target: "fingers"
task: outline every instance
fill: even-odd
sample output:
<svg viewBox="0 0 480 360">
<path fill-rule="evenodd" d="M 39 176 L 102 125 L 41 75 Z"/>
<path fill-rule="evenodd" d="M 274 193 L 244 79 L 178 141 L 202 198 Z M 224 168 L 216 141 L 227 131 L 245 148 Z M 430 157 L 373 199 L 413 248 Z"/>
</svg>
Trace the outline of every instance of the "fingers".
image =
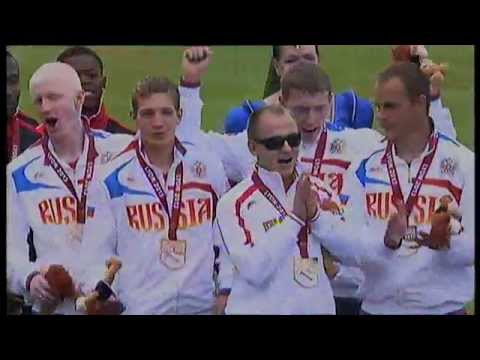
<svg viewBox="0 0 480 360">
<path fill-rule="evenodd" d="M 395 200 L 394 202 L 396 207 L 397 207 L 397 212 L 398 216 L 399 216 L 406 219 L 407 215 L 407 212 L 406 207 L 403 201 L 399 200 Z"/>
<path fill-rule="evenodd" d="M 184 52 L 187 59 L 192 62 L 200 62 L 204 60 L 208 57 L 212 55 L 214 53 L 208 48 L 210 47 L 190 47 Z"/>
</svg>

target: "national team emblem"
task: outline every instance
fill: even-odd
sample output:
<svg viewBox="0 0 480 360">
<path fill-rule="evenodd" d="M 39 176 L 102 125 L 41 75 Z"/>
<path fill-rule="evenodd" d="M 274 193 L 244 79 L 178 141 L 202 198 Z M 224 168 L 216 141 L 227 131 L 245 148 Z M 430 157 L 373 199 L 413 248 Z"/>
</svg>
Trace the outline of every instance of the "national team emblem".
<svg viewBox="0 0 480 360">
<path fill-rule="evenodd" d="M 203 163 L 199 161 L 197 161 L 193 164 L 192 169 L 192 171 L 195 176 L 199 178 L 204 178 L 206 175 L 206 165 Z"/>
<path fill-rule="evenodd" d="M 454 176 L 456 170 L 457 164 L 455 160 L 451 158 L 446 158 L 442 160 L 440 165 L 441 171 L 442 174 L 450 176 Z"/>
<path fill-rule="evenodd" d="M 107 151 L 108 152 L 103 153 L 101 157 L 101 164 L 104 164 L 108 162 L 112 159 L 113 155 L 112 153 Z"/>
<path fill-rule="evenodd" d="M 343 152 L 344 145 L 344 141 L 340 139 L 336 138 L 338 139 L 334 139 L 330 146 L 330 153 L 334 154 L 338 154 L 342 152 Z"/>
</svg>

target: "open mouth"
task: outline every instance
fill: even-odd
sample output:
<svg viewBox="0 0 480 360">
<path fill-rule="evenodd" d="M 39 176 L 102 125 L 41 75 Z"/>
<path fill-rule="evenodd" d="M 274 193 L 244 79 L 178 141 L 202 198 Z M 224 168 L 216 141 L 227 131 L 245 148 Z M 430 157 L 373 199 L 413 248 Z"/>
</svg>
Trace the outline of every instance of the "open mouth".
<svg viewBox="0 0 480 360">
<path fill-rule="evenodd" d="M 279 164 L 290 164 L 293 160 L 293 158 L 289 158 L 287 159 L 280 159 L 278 160 Z"/>
<path fill-rule="evenodd" d="M 45 123 L 50 127 L 54 127 L 56 124 L 58 120 L 58 119 L 54 117 L 50 117 L 45 119 Z"/>
<path fill-rule="evenodd" d="M 317 128 L 309 129 L 305 129 L 304 127 L 303 132 L 306 133 L 313 133 L 319 129 Z"/>
</svg>

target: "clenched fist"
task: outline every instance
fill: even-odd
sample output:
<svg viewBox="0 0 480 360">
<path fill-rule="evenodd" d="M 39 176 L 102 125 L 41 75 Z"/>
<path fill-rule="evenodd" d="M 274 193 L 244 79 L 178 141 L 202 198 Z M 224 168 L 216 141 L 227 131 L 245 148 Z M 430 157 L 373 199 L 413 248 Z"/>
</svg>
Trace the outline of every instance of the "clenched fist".
<svg viewBox="0 0 480 360">
<path fill-rule="evenodd" d="M 206 71 L 211 60 L 213 53 L 209 47 L 201 46 L 194 46 L 186 49 L 183 54 L 182 61 L 182 77 L 183 81 L 190 83 L 200 83 L 201 78 Z"/>
</svg>

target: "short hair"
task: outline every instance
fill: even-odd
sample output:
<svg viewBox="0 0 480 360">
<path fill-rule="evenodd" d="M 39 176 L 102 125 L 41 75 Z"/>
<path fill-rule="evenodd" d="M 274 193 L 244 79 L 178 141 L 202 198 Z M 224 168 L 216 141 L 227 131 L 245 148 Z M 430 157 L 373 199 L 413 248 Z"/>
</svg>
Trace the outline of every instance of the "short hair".
<svg viewBox="0 0 480 360">
<path fill-rule="evenodd" d="M 430 80 L 421 70 L 416 64 L 408 62 L 391 65 L 378 75 L 378 83 L 383 83 L 394 78 L 398 78 L 403 84 L 410 100 L 413 100 L 417 97 L 422 95 L 426 97 L 427 112 L 428 114 L 431 99 L 430 94 Z"/>
<path fill-rule="evenodd" d="M 331 94 L 332 88 L 330 79 L 328 75 L 318 64 L 308 63 L 298 63 L 283 76 L 281 83 L 281 90 L 283 98 L 287 99 L 293 89 L 311 94 L 315 94 L 321 92 L 327 92 Z"/>
<path fill-rule="evenodd" d="M 172 83 L 168 78 L 164 77 L 155 77 L 149 76 L 144 79 L 138 82 L 132 95 L 131 103 L 133 116 L 136 117 L 138 109 L 138 102 L 139 98 L 145 98 L 157 93 L 164 93 L 170 96 L 173 101 L 174 107 L 178 111 L 180 107 L 180 97 L 179 92 L 177 86 Z"/>
<path fill-rule="evenodd" d="M 29 84 L 30 94 L 33 95 L 33 90 L 34 86 L 47 80 L 55 79 L 64 81 L 68 83 L 71 87 L 73 91 L 82 91 L 82 87 L 80 79 L 76 71 L 69 65 L 65 63 L 59 62 L 53 62 L 44 64 L 37 69 L 34 73 L 30 79 Z"/>
<path fill-rule="evenodd" d="M 272 54 L 273 58 L 274 58 L 278 61 L 280 57 L 281 47 L 282 46 L 287 46 L 285 45 L 273 45 L 272 48 Z M 317 55 L 318 56 L 319 56 L 319 52 L 318 45 L 314 45 L 315 47 L 315 51 Z"/>
<path fill-rule="evenodd" d="M 260 121 L 263 115 L 268 112 L 277 115 L 286 115 L 290 116 L 290 115 L 287 109 L 281 105 L 277 104 L 268 105 L 253 112 L 250 117 L 247 129 L 247 135 L 249 140 L 256 140 L 256 133 L 259 126 Z"/>
<path fill-rule="evenodd" d="M 56 61 L 61 62 L 66 62 L 66 59 L 76 56 L 83 55 L 87 55 L 91 56 L 95 59 L 98 64 L 100 69 L 100 73 L 103 74 L 103 71 L 104 67 L 103 62 L 98 54 L 93 50 L 87 47 L 83 46 L 73 46 L 68 48 L 58 55 Z"/>
</svg>

